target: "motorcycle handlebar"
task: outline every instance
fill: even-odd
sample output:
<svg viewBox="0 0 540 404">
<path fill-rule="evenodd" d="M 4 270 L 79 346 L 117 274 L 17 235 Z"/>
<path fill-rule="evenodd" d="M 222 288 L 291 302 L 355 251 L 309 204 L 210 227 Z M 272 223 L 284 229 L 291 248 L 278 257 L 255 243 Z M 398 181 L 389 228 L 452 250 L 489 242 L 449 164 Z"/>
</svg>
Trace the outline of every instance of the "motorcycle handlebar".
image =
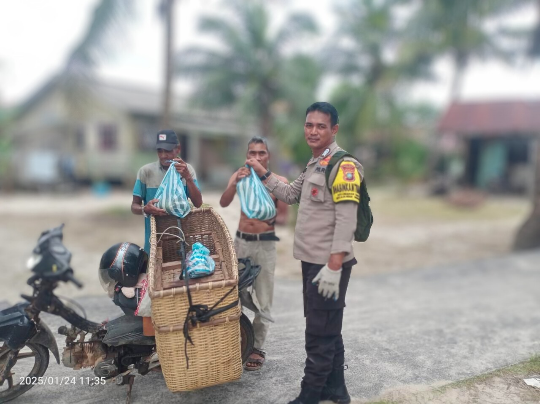
<svg viewBox="0 0 540 404">
<path fill-rule="evenodd" d="M 66 275 L 66 279 L 71 282 L 75 284 L 78 288 L 82 288 L 83 286 L 83 284 L 74 277 L 72 273 L 67 273 Z"/>
</svg>

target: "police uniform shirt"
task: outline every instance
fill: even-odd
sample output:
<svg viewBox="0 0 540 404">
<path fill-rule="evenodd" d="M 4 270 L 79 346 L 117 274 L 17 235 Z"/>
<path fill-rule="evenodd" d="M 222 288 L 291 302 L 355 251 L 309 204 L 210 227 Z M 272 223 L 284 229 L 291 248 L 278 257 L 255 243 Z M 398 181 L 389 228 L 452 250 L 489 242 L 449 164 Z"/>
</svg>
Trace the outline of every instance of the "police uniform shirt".
<svg viewBox="0 0 540 404">
<path fill-rule="evenodd" d="M 154 198 L 167 170 L 163 168 L 158 159 L 158 161 L 145 165 L 139 169 L 133 191 L 133 195 L 136 196 L 141 197 L 144 205 Z M 150 236 L 150 218 L 145 218 L 145 250 L 148 254 L 150 251 L 150 246 L 149 242 Z M 195 171 L 191 165 L 187 164 L 188 169 L 193 179 L 196 186 L 200 189 L 197 179 Z M 188 198 L 190 197 L 185 178 L 182 178 L 184 189 Z"/>
<path fill-rule="evenodd" d="M 296 259 L 306 262 L 323 265 L 327 263 L 331 254 L 345 252 L 344 263 L 354 259 L 352 244 L 356 227 L 360 183 L 363 177 L 363 168 L 356 160 L 349 158 L 344 158 L 341 163 L 335 166 L 330 174 L 329 181 L 332 191 L 328 190 L 325 177 L 326 168 L 332 155 L 342 149 L 338 147 L 337 143 L 333 142 L 319 157 L 310 159 L 305 171 L 291 185 L 279 181 L 275 175 L 271 175 L 266 184 L 267 189 L 279 199 L 289 204 L 299 203 L 299 208 L 295 230 L 295 236 L 293 254 Z"/>
</svg>

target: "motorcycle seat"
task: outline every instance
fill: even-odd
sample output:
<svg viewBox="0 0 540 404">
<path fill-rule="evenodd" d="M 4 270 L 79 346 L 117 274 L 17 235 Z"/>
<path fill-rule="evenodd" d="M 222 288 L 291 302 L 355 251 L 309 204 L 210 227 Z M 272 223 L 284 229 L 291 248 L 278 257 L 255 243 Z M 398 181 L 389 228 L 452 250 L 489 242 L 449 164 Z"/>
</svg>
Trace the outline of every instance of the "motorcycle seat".
<svg viewBox="0 0 540 404">
<path fill-rule="evenodd" d="M 107 332 L 103 340 L 104 343 L 111 346 L 128 345 L 155 345 L 155 338 L 153 337 L 143 335 L 143 318 L 139 316 L 129 315 L 125 315 L 109 321 L 106 326 Z"/>
</svg>

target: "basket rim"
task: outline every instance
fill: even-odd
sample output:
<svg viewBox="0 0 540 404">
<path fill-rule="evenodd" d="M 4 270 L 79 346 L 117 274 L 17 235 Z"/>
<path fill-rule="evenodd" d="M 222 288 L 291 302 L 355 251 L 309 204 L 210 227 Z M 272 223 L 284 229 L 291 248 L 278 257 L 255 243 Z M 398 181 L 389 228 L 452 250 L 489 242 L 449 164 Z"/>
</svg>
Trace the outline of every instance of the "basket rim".
<svg viewBox="0 0 540 404">
<path fill-rule="evenodd" d="M 233 279 L 222 280 L 213 282 L 197 283 L 189 285 L 189 292 L 195 292 L 202 290 L 208 290 L 219 289 L 236 285 L 238 284 L 238 261 L 236 257 L 236 253 L 234 247 L 234 243 L 227 226 L 221 216 L 210 206 L 195 208 L 190 211 L 186 217 L 193 214 L 204 213 L 208 212 L 215 218 L 224 234 L 230 247 L 232 258 L 231 267 Z M 149 292 L 150 298 L 159 298 L 174 295 L 186 294 L 187 290 L 186 286 L 179 287 L 163 290 L 156 290 L 155 279 L 155 266 L 157 250 L 156 223 L 155 215 L 150 215 L 150 222 L 151 231 L 150 240 L 150 251 L 148 268 L 149 288 Z"/>
</svg>

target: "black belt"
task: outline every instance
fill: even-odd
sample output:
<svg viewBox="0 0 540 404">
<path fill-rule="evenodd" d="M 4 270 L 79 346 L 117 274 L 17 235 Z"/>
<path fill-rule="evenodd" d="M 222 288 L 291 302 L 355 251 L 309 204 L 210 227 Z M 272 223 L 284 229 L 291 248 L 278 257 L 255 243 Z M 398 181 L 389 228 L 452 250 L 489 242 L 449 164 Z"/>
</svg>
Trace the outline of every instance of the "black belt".
<svg viewBox="0 0 540 404">
<path fill-rule="evenodd" d="M 245 233 L 238 231 L 237 230 L 236 235 L 236 236 L 247 241 L 280 241 L 280 240 L 275 234 L 275 232 L 270 232 L 258 234 Z"/>
</svg>

